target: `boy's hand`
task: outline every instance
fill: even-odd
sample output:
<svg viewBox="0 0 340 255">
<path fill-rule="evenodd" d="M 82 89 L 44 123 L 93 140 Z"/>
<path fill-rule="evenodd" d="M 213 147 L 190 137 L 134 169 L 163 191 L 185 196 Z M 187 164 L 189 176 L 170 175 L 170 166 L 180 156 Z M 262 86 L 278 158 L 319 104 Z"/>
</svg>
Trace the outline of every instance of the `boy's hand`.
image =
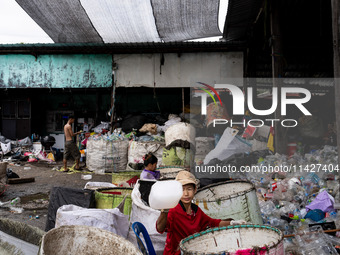
<svg viewBox="0 0 340 255">
<path fill-rule="evenodd" d="M 230 225 L 240 225 L 248 223 L 246 221 L 241 219 L 242 220 L 231 220 Z"/>
</svg>

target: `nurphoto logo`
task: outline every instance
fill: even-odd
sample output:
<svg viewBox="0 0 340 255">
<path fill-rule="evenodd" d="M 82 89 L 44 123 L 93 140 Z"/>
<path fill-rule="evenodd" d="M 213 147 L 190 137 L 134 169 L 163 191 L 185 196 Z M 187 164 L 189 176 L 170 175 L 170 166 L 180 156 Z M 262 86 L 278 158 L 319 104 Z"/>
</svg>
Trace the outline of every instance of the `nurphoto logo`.
<svg viewBox="0 0 340 255">
<path fill-rule="evenodd" d="M 305 115 L 312 115 L 303 104 L 307 103 L 311 99 L 311 95 L 310 91 L 304 88 L 296 87 L 281 87 L 281 98 L 278 97 L 278 87 L 272 87 L 272 103 L 270 108 L 265 110 L 255 109 L 253 101 L 253 87 L 247 87 L 247 100 L 246 102 L 249 110 L 252 114 L 260 116 L 267 116 L 273 114 L 276 110 L 278 106 L 279 98 L 281 103 L 281 116 L 287 116 L 287 105 L 294 105 Z M 229 84 L 217 84 L 213 87 L 204 83 L 200 83 L 215 93 L 222 107 L 222 102 L 216 89 L 226 89 L 230 91 L 233 99 L 233 115 L 245 115 L 245 97 L 243 91 L 238 86 Z M 246 121 L 234 123 L 230 120 L 222 119 L 215 119 L 212 126 L 230 124 L 231 127 L 234 124 L 241 124 L 245 127 L 248 125 L 254 127 L 259 127 L 263 126 L 265 121 L 272 123 L 269 125 L 273 127 L 275 122 L 279 121 L 283 127 L 295 127 L 299 123 L 294 119 L 285 119 L 281 120 L 277 119 L 267 119 L 263 120 L 259 119 L 251 119 L 246 124 Z M 201 115 L 207 115 L 207 100 L 208 94 L 217 106 L 217 102 L 211 92 L 203 88 L 199 88 L 207 93 L 201 93 L 197 94 L 201 97 Z M 292 93 L 297 93 L 305 96 L 301 98 L 288 98 L 288 94 Z"/>
</svg>

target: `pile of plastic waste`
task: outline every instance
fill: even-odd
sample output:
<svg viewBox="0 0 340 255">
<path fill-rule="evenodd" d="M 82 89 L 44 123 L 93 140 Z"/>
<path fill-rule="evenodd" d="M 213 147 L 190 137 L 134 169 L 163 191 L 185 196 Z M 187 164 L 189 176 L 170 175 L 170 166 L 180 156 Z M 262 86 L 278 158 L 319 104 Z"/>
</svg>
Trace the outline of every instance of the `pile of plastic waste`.
<svg viewBox="0 0 340 255">
<path fill-rule="evenodd" d="M 324 233 L 322 227 L 318 226 L 310 227 L 306 224 L 302 224 L 295 233 L 294 238 L 286 238 L 285 243 L 285 254 L 296 254 L 321 255 L 338 254 L 340 250 L 340 239 L 335 236 L 331 234 Z"/>
<path fill-rule="evenodd" d="M 336 237 L 330 237 L 319 230 L 318 236 L 324 238 L 318 241 L 318 249 L 313 249 L 314 242 L 305 241 L 317 235 L 309 233 L 311 227 L 317 225 L 327 229 L 334 230 L 340 228 L 340 212 L 336 211 L 340 208 L 340 203 L 336 203 L 339 197 L 339 171 L 337 151 L 337 147 L 325 146 L 323 149 L 316 150 L 304 155 L 299 154 L 295 154 L 289 158 L 287 156 L 277 154 L 268 156 L 259 159 L 257 164 L 251 166 L 251 171 L 244 173 L 244 177 L 253 182 L 256 188 L 264 224 L 269 224 L 282 230 L 285 235 L 291 235 L 295 234 L 299 238 L 293 238 L 293 246 L 297 246 L 299 251 L 303 254 L 332 254 L 324 247 L 329 246 L 332 248 L 340 244 L 340 240 Z M 309 236 L 304 241 L 303 235 Z M 309 250 L 313 250 L 314 253 L 306 252 Z M 336 234 L 340 236 L 340 232 L 334 233 Z"/>
</svg>

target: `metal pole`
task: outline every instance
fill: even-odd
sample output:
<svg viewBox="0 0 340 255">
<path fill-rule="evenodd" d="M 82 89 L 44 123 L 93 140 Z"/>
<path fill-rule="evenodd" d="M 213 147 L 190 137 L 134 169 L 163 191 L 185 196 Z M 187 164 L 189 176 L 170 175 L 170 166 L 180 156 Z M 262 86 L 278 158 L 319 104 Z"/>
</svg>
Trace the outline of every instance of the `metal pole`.
<svg viewBox="0 0 340 255">
<path fill-rule="evenodd" d="M 271 29 L 272 56 L 272 67 L 273 87 L 277 87 L 278 91 L 278 106 L 275 112 L 275 119 L 282 119 L 281 112 L 281 79 L 280 79 L 283 75 L 282 47 L 280 29 L 280 13 L 279 6 L 280 0 L 272 0 L 271 3 L 270 21 Z M 278 121 L 275 121 L 274 128 L 274 144 L 276 153 L 285 154 L 286 152 L 286 141 L 283 128 Z"/>
<path fill-rule="evenodd" d="M 332 8 L 332 20 L 333 42 L 333 53 L 334 75 L 334 83 L 335 99 L 334 97 L 335 103 L 336 126 L 337 139 L 338 161 L 338 166 L 340 163 L 340 149 L 339 151 L 340 143 L 340 88 L 340 84 L 339 80 L 340 76 L 340 67 L 339 44 L 339 36 L 340 38 L 339 24 L 340 6 L 338 0 L 331 0 Z"/>
</svg>

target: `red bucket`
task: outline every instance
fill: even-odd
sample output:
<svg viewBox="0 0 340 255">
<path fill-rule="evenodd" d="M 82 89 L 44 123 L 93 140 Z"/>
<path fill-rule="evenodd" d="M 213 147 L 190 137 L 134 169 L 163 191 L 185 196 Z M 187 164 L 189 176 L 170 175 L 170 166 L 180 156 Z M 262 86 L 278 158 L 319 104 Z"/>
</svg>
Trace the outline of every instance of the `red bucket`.
<svg viewBox="0 0 340 255">
<path fill-rule="evenodd" d="M 287 146 L 287 154 L 290 158 L 297 150 L 297 143 L 288 143 Z"/>
</svg>

